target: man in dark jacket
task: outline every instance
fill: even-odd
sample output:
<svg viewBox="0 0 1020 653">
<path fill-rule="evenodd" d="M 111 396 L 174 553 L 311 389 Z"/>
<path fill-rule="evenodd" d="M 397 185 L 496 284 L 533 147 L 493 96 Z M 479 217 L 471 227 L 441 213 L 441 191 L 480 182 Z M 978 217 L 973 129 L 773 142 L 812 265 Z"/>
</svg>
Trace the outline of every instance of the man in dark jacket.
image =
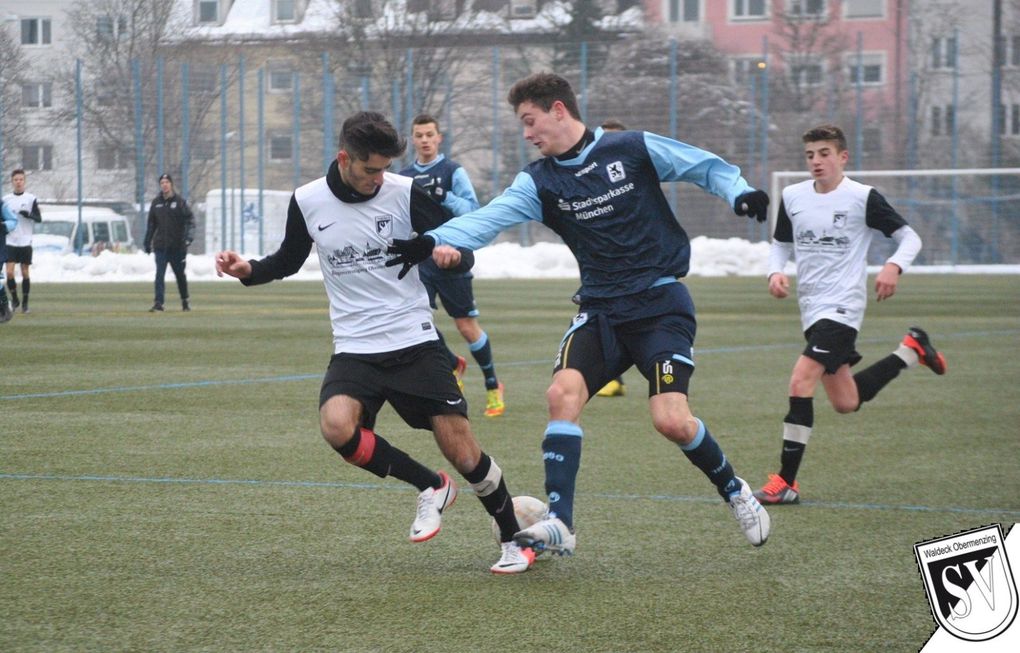
<svg viewBox="0 0 1020 653">
<path fill-rule="evenodd" d="M 147 230 L 144 239 L 144 252 L 149 253 L 155 252 L 156 265 L 155 288 L 155 300 L 150 312 L 164 311 L 165 272 L 168 262 L 174 273 L 182 302 L 183 311 L 190 311 L 185 264 L 187 248 L 192 242 L 194 230 L 194 219 L 185 199 L 176 193 L 171 175 L 164 173 L 159 178 L 161 192 L 153 199 L 148 216 Z"/>
</svg>

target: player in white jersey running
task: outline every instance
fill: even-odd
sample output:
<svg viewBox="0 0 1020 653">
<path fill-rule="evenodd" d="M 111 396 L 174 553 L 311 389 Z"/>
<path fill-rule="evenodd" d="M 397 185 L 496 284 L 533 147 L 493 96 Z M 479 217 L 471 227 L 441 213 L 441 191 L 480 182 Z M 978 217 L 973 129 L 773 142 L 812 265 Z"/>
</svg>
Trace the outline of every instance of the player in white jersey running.
<svg viewBox="0 0 1020 653">
<path fill-rule="evenodd" d="M 6 267 L 7 287 L 11 295 L 11 304 L 14 309 L 21 307 L 23 313 L 29 313 L 29 298 L 31 286 L 30 272 L 33 256 L 32 240 L 34 231 L 34 226 L 42 220 L 36 196 L 26 191 L 26 172 L 22 169 L 15 169 L 11 174 L 13 192 L 3 197 L 4 201 L 18 217 L 17 227 L 7 235 L 8 256 Z M 15 275 L 16 266 L 20 268 L 22 280 L 22 294 L 19 300 Z"/>
<path fill-rule="evenodd" d="M 440 532 L 442 512 L 457 498 L 457 487 L 447 473 L 433 471 L 391 444 L 375 430 L 376 415 L 387 401 L 410 427 L 431 430 L 443 455 L 461 473 L 500 528 L 502 557 L 490 570 L 498 574 L 521 573 L 530 567 L 535 553 L 512 542 L 519 527 L 501 468 L 480 447 L 468 423 L 466 402 L 447 363 L 446 350 L 439 342 L 426 291 L 415 270 L 412 278 L 401 282 L 396 271 L 385 266 L 385 251 L 392 238 L 407 238 L 443 223 L 442 207 L 409 178 L 387 172 L 393 159 L 402 155 L 407 143 L 380 113 L 360 112 L 347 119 L 341 128 L 340 151 L 325 176 L 297 189 L 291 198 L 284 239 L 278 251 L 262 259 L 245 261 L 237 252 L 225 251 L 216 255 L 216 273 L 236 277 L 246 285 L 262 284 L 297 273 L 315 244 L 329 302 L 335 348 L 319 394 L 320 428 L 324 438 L 346 461 L 381 477 L 392 476 L 420 489 L 416 517 L 410 529 L 411 542 L 424 542 Z M 463 264 L 474 261 L 469 251 Z"/>
<path fill-rule="evenodd" d="M 870 400 L 904 368 L 923 364 L 940 376 L 946 372 L 945 357 L 933 348 L 925 331 L 913 326 L 894 352 L 854 375 L 849 369 L 863 358 L 854 348 L 867 303 L 867 253 L 875 231 L 895 240 L 898 248 L 887 260 L 875 279 L 875 291 L 878 302 L 894 296 L 899 276 L 909 267 L 922 247 L 920 237 L 874 188 L 849 179 L 843 173 L 849 157 L 846 139 L 840 127 L 824 124 L 806 132 L 802 138 L 811 179 L 784 187 L 770 254 L 768 279 L 770 295 L 782 299 L 789 295 L 789 279 L 783 271 L 792 255 L 796 261 L 798 302 L 807 345 L 795 363 L 789 385 L 789 411 L 784 420 L 781 469 L 755 494 L 762 504 L 797 504 L 801 498 L 796 476 L 813 427 L 813 394 L 820 381 L 837 413 L 851 413 Z"/>
</svg>

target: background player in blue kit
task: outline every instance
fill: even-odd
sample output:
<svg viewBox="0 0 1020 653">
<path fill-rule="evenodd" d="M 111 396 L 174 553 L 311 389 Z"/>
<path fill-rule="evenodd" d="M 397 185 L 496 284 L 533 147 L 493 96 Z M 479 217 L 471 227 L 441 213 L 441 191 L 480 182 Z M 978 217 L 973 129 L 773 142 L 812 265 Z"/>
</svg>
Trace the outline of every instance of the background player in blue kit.
<svg viewBox="0 0 1020 653">
<path fill-rule="evenodd" d="M 561 342 L 547 396 L 549 419 L 542 444 L 550 517 L 516 534 L 517 543 L 562 554 L 573 553 L 576 543 L 573 514 L 575 482 L 580 463 L 583 432 L 579 422 L 585 403 L 605 383 L 635 364 L 649 384 L 649 406 L 654 427 L 705 473 L 732 510 L 746 537 L 755 546 L 765 543 L 770 531 L 769 516 L 734 470 L 705 424 L 691 413 L 687 397 L 689 380 L 694 369 L 693 348 L 696 326 L 693 303 L 685 285 L 678 280 L 689 271 L 690 241 L 673 214 L 660 187 L 660 181 L 688 181 L 725 200 L 738 214 L 766 220 L 768 195 L 749 186 L 736 167 L 708 152 L 649 132 L 589 130 L 581 120 L 575 95 L 568 81 L 552 73 L 537 73 L 515 83 L 507 97 L 523 127 L 523 136 L 544 155 L 521 171 L 507 190 L 483 208 L 456 218 L 411 240 L 395 239 L 389 251 L 398 255 L 387 265 L 403 264 L 402 274 L 434 253 L 441 267 L 450 248 L 435 248 L 437 244 L 476 249 L 490 242 L 500 231 L 529 220 L 539 220 L 562 237 L 578 261 L 582 284 L 579 294 L 579 312 Z"/>
<path fill-rule="evenodd" d="M 17 227 L 18 221 L 17 217 L 7 204 L 0 200 L 0 281 L 2 281 L 3 268 L 7 258 L 7 248 L 6 244 L 7 234 L 12 231 Z M 0 323 L 4 323 L 10 321 L 13 316 L 13 310 L 10 304 L 2 283 L 0 283 Z"/>
<path fill-rule="evenodd" d="M 447 313 L 452 319 L 483 373 L 487 397 L 485 417 L 497 417 L 505 412 L 504 389 L 495 372 L 491 345 L 488 335 L 480 326 L 472 286 L 473 275 L 470 270 L 442 270 L 430 259 L 422 262 L 419 268 L 419 275 L 428 292 L 431 308 L 436 309 L 436 298 L 438 294 Z M 443 139 L 437 119 L 428 114 L 420 114 L 412 120 L 412 142 L 416 152 L 416 161 L 399 173 L 411 178 L 442 205 L 445 220 L 480 207 L 468 174 L 461 165 L 438 151 Z M 451 365 L 460 382 L 466 369 L 466 360 L 450 351 Z"/>
<path fill-rule="evenodd" d="M 764 504 L 798 504 L 800 494 L 796 476 L 813 427 L 813 395 L 820 382 L 837 413 L 849 413 L 875 397 L 902 369 L 921 363 L 941 375 L 947 370 L 944 356 L 932 347 L 927 334 L 919 327 L 911 327 L 897 350 L 855 375 L 849 369 L 863 358 L 854 348 L 867 303 L 867 253 L 876 230 L 897 242 L 897 248 L 875 278 L 875 291 L 878 302 L 894 295 L 899 277 L 919 253 L 922 242 L 916 233 L 876 189 L 847 178 L 843 173 L 849 157 L 845 136 L 838 126 L 820 125 L 802 135 L 807 166 L 813 178 L 784 187 L 770 253 L 768 287 L 774 298 L 788 297 L 790 281 L 783 270 L 792 255 L 796 261 L 801 319 L 807 344 L 792 370 L 789 387 L 789 411 L 784 418 L 780 473 L 769 475 L 769 481 L 754 494 Z"/>
</svg>

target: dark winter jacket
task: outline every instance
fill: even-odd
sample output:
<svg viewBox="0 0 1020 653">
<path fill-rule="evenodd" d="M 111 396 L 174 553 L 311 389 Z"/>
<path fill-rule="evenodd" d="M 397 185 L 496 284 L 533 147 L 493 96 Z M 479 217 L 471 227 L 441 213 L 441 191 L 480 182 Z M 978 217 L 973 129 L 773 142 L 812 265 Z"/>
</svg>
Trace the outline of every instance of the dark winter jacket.
<svg viewBox="0 0 1020 653">
<path fill-rule="evenodd" d="M 194 217 L 185 200 L 176 193 L 165 199 L 161 192 L 153 200 L 150 207 L 146 232 L 143 243 L 145 252 L 150 252 L 155 249 L 186 249 L 192 242 L 194 235 Z"/>
</svg>

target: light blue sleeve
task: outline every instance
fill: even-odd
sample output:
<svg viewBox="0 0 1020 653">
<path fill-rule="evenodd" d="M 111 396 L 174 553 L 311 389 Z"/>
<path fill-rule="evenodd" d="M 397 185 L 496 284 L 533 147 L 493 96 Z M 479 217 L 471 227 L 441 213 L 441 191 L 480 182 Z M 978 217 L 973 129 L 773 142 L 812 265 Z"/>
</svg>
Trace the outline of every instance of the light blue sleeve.
<svg viewBox="0 0 1020 653">
<path fill-rule="evenodd" d="M 684 181 L 696 184 L 703 189 L 725 200 L 732 209 L 736 198 L 746 192 L 754 190 L 742 176 L 739 167 L 732 165 L 713 153 L 649 132 L 644 132 L 644 142 L 661 181 Z"/>
<path fill-rule="evenodd" d="M 455 171 L 452 178 L 451 191 L 444 196 L 443 205 L 452 211 L 455 217 L 479 208 L 479 203 L 475 191 L 468 175 L 463 167 L 458 167 Z"/>
<path fill-rule="evenodd" d="M 17 227 L 18 223 L 17 217 L 7 204 L 5 202 L 2 206 L 2 215 L 4 223 L 8 233 L 12 232 Z"/>
<path fill-rule="evenodd" d="M 525 172 L 519 172 L 510 187 L 483 207 L 452 219 L 437 228 L 426 233 L 434 238 L 437 245 L 444 244 L 476 250 L 488 244 L 502 231 L 512 226 L 530 220 L 541 221 L 542 216 L 541 203 L 538 198 L 537 189 L 531 176 Z"/>
</svg>

